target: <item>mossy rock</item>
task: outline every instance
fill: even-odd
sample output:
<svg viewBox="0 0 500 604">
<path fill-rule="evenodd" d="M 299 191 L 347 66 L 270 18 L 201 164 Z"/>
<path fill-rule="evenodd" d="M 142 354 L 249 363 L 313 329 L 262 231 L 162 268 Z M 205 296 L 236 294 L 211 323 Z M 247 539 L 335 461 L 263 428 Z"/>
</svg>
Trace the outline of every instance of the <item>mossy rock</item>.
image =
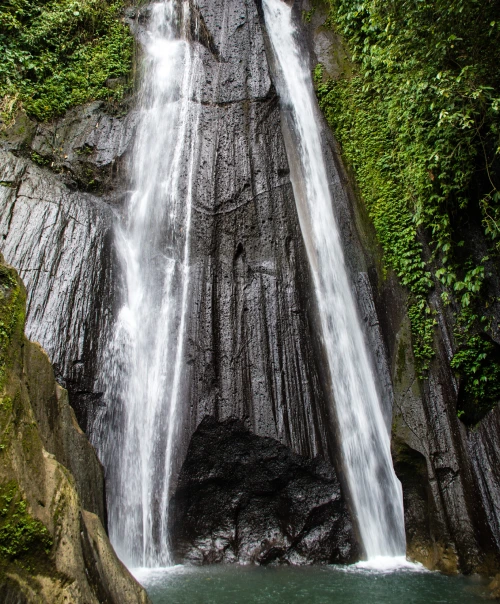
<svg viewBox="0 0 500 604">
<path fill-rule="evenodd" d="M 48 530 L 41 522 L 30 515 L 27 510 L 27 503 L 21 492 L 18 484 L 14 480 L 0 486 L 0 557 L 4 561 L 20 563 L 24 568 L 33 568 L 42 565 L 51 566 L 50 557 L 53 540 Z"/>
<path fill-rule="evenodd" d="M 102 477 L 102 470 L 92 448 L 77 425 L 64 390 L 56 384 L 48 357 L 39 345 L 27 341 L 24 334 L 26 292 L 15 270 L 0 259 L 0 600 L 31 603 L 70 602 L 132 604 L 148 602 L 147 595 L 131 576 L 115 555 L 98 516 L 83 509 L 74 476 L 63 463 L 68 463 L 86 477 L 85 468 L 92 467 L 96 470 L 84 486 L 91 492 Z M 98 550 L 89 552 L 88 542 L 100 541 Z M 90 517 L 93 521 L 86 524 L 81 519 Z M 95 499 L 89 496 L 86 500 L 91 505 Z"/>
</svg>

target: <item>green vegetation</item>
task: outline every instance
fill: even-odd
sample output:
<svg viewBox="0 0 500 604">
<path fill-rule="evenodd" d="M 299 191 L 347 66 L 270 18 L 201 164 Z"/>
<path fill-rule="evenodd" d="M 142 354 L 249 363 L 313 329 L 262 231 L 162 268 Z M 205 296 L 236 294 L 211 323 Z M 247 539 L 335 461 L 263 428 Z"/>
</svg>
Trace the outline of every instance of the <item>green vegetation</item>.
<svg viewBox="0 0 500 604">
<path fill-rule="evenodd" d="M 451 367 L 462 376 L 462 386 L 459 399 L 458 417 L 469 424 L 473 424 L 480 420 L 486 413 L 500 401 L 500 348 L 488 337 L 490 319 L 484 315 L 480 317 L 475 314 L 469 306 L 459 313 L 455 334 L 459 347 L 451 362 Z M 484 332 L 477 329 L 477 324 L 483 324 Z"/>
<path fill-rule="evenodd" d="M 119 20 L 123 4 L 122 0 L 5 0 L 0 6 L 0 102 L 0 117 L 4 123 L 9 124 L 19 109 L 23 108 L 27 114 L 39 120 L 45 120 L 61 114 L 71 106 L 97 99 L 115 101 L 121 99 L 125 91 L 132 64 L 133 41 L 127 26 Z M 114 80 L 112 88 L 104 86 L 109 79 Z"/>
<path fill-rule="evenodd" d="M 8 363 L 13 360 L 8 358 L 8 352 L 13 338 L 17 335 L 23 338 L 25 317 L 25 299 L 24 292 L 18 280 L 14 270 L 0 263 L 0 392 L 3 388 L 6 380 Z"/>
<path fill-rule="evenodd" d="M 305 23 L 310 23 L 315 12 L 316 8 L 316 7 L 312 6 L 314 7 L 312 8 L 308 11 L 303 10 L 302 13 L 302 18 Z"/>
<path fill-rule="evenodd" d="M 476 0 L 329 0 L 330 13 L 326 24 L 336 29 L 346 41 L 355 64 L 353 72 L 326 82 L 320 65 L 314 72 L 319 103 L 342 146 L 344 156 L 351 167 L 384 251 L 386 265 L 395 271 L 409 291 L 413 346 L 420 373 L 423 378 L 432 358 L 435 320 L 427 299 L 436 286 L 446 307 L 455 315 L 457 352 L 451 366 L 464 378 L 465 404 L 476 408 L 464 413 L 475 419 L 499 400 L 500 358 L 497 345 L 486 335 L 491 327 L 487 307 L 496 301 L 488 286 L 489 273 L 498 267 L 500 248 L 500 28 L 497 2 Z"/>
<path fill-rule="evenodd" d="M 28 557 L 48 557 L 52 544 L 52 540 L 46 527 L 39 521 L 31 517 L 27 510 L 27 503 L 22 497 L 18 487 L 15 482 L 12 481 L 0 487 L 0 558 L 9 561 L 20 560 L 24 561 Z"/>
</svg>

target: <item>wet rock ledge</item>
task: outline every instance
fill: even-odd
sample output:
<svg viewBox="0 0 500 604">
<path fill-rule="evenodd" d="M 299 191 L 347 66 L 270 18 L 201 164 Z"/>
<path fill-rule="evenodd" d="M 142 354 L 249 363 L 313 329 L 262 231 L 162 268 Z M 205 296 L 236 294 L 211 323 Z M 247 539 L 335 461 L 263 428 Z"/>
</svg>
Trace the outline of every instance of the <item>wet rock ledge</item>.
<svg viewBox="0 0 500 604">
<path fill-rule="evenodd" d="M 101 466 L 92 447 L 79 427 L 65 391 L 55 382 L 53 370 L 46 354 L 38 344 L 28 341 L 24 335 L 26 293 L 23 285 L 14 269 L 6 264 L 0 254 L 0 602 L 12 604 L 79 602 L 87 604 L 147 604 L 149 600 L 145 592 L 116 557 L 105 531 L 104 479 Z"/>
<path fill-rule="evenodd" d="M 240 419 L 230 419 L 220 422 L 209 416 L 204 418 L 192 437 L 185 462 L 182 467 L 176 492 L 171 502 L 171 525 L 172 546 L 178 561 L 199 564 L 230 562 L 267 564 L 274 563 L 308 564 L 315 563 L 349 563 L 357 559 L 358 551 L 350 519 L 334 469 L 321 458 L 310 459 L 294 453 L 287 447 L 272 438 L 258 436 L 248 430 Z"/>
</svg>

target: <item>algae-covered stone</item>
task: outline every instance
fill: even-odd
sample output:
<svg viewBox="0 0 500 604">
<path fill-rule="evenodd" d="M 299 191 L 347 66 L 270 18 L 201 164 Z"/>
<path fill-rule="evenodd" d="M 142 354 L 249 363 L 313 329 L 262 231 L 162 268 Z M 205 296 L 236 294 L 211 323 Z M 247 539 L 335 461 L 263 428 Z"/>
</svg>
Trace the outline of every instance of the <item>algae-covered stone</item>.
<svg viewBox="0 0 500 604">
<path fill-rule="evenodd" d="M 102 523 L 105 517 L 102 469 L 91 446 L 80 429 L 68 403 L 66 391 L 56 384 L 48 358 L 39 345 L 27 341 L 24 335 L 25 290 L 14 269 L 6 265 L 0 255 L 0 598 L 1 602 L 32 603 L 142 603 L 148 602 L 147 595 L 117 558 L 110 544 Z M 98 544 L 89 549 L 89 542 Z"/>
</svg>

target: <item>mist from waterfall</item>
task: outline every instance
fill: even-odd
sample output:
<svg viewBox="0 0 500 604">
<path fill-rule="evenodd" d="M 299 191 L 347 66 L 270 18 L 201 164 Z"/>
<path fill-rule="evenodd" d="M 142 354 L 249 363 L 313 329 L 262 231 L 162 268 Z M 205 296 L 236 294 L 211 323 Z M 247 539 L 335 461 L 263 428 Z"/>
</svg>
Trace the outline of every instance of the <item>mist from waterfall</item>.
<svg viewBox="0 0 500 604">
<path fill-rule="evenodd" d="M 138 124 L 131 168 L 131 189 L 124 216 L 115 229 L 116 247 L 122 270 L 123 284 L 122 302 L 102 370 L 105 403 L 94 421 L 92 439 L 106 470 L 110 538 L 121 559 L 129 566 L 156 567 L 170 564 L 168 533 L 168 513 L 169 489 L 182 393 L 184 340 L 189 280 L 189 246 L 193 169 L 195 163 L 197 126 L 199 117 L 199 77 L 202 69 L 195 45 L 189 42 L 191 22 L 189 1 L 167 0 L 150 5 L 146 29 L 140 37 L 144 53 Z"/>
<path fill-rule="evenodd" d="M 300 51 L 292 18 L 292 8 L 280 0 L 263 0 L 265 21 L 277 65 L 277 86 L 284 112 L 289 116 L 298 146 L 297 150 L 286 149 L 291 154 L 297 153 L 299 166 L 295 169 L 292 160 L 292 181 L 302 230 L 312 271 L 322 330 L 322 340 L 327 355 L 344 467 L 362 542 L 368 559 L 405 555 L 405 541 L 402 490 L 393 470 L 390 448 L 390 438 L 383 417 L 374 376 L 345 265 L 339 230 L 334 214 L 325 161 L 322 149 L 318 111 L 309 66 Z"/>
</svg>

